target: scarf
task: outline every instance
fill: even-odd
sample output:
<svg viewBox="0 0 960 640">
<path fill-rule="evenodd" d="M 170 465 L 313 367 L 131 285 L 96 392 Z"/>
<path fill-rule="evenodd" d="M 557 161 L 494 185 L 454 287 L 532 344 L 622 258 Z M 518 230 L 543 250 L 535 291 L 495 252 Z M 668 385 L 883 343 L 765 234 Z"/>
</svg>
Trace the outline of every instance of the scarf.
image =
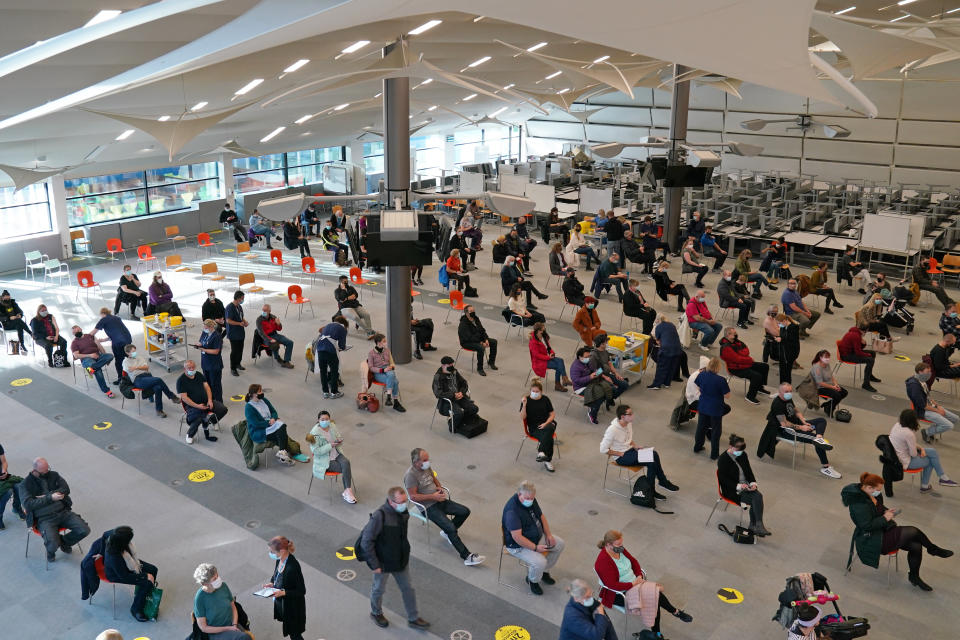
<svg viewBox="0 0 960 640">
<path fill-rule="evenodd" d="M 132 541 L 128 544 L 128 549 L 121 554 L 127 567 L 130 571 L 137 574 L 141 573 L 141 563 L 137 556 L 135 547 Z"/>
</svg>

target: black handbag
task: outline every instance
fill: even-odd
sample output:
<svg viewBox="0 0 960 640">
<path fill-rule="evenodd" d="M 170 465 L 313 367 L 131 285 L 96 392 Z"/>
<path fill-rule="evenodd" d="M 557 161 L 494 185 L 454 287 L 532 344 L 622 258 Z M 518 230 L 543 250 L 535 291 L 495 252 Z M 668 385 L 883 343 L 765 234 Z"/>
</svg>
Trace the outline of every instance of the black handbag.
<svg viewBox="0 0 960 640">
<path fill-rule="evenodd" d="M 839 408 L 841 409 L 836 410 L 833 417 L 836 421 L 845 423 L 849 423 L 852 418 L 851 412 L 844 408 Z"/>
<path fill-rule="evenodd" d="M 724 524 L 719 524 L 717 528 L 733 538 L 734 542 L 741 544 L 756 544 L 756 537 L 753 531 L 738 525 L 732 533 Z"/>
</svg>

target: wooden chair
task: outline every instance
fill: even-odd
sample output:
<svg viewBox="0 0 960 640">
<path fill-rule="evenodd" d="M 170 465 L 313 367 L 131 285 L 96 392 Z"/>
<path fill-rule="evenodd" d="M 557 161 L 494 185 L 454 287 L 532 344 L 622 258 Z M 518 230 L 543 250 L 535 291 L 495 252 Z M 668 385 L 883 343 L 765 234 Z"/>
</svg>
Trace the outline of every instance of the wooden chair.
<svg viewBox="0 0 960 640">
<path fill-rule="evenodd" d="M 156 257 L 153 256 L 151 247 L 148 245 L 141 245 L 136 248 L 138 259 L 138 267 L 141 265 L 148 265 L 153 261 L 155 268 L 159 268 L 159 263 Z M 149 270 L 148 266 L 146 270 Z"/>
<path fill-rule="evenodd" d="M 208 278 L 213 281 L 221 281 L 225 279 L 225 276 L 219 274 L 218 267 L 216 262 L 212 262 L 201 265 L 201 283 L 202 289 L 204 279 Z"/>
<path fill-rule="evenodd" d="M 315 318 L 315 314 L 310 299 L 302 297 L 302 288 L 298 285 L 290 285 L 287 292 L 288 298 L 288 304 L 285 313 L 285 318 L 289 310 L 291 304 L 298 306 L 298 320 L 302 315 L 302 309 L 304 304 L 309 304 L 311 311 Z"/>
<path fill-rule="evenodd" d="M 77 273 L 77 282 L 78 282 L 75 299 L 78 300 L 80 291 L 82 289 L 86 290 L 86 299 L 89 300 L 89 295 L 90 289 L 95 288 L 99 290 L 99 294 L 102 299 L 103 295 L 99 282 L 94 281 L 92 271 L 88 270 L 82 270 Z"/>
<path fill-rule="evenodd" d="M 960 286 L 960 256 L 951 254 L 948 254 L 944 256 L 942 264 L 940 266 L 941 271 L 945 274 L 954 275 L 958 276 L 958 286 Z"/>
<path fill-rule="evenodd" d="M 172 270 L 175 272 L 181 272 L 190 271 L 190 268 L 182 265 L 182 257 L 178 254 L 174 254 L 165 257 L 165 265 L 167 270 Z"/>
<path fill-rule="evenodd" d="M 84 231 L 81 229 L 77 229 L 70 232 L 70 239 L 74 247 L 74 251 L 77 253 L 81 252 L 80 246 L 85 245 L 87 251 L 89 251 L 90 243 L 86 238 Z"/>
<path fill-rule="evenodd" d="M 186 236 L 180 234 L 179 227 L 178 225 L 172 225 L 164 228 L 166 238 L 171 241 L 174 249 L 176 249 L 176 241 L 184 241 L 184 248 L 186 248 Z"/>
<path fill-rule="evenodd" d="M 121 253 L 126 261 L 125 249 L 123 248 L 121 239 L 117 238 L 111 238 L 106 241 L 106 249 L 109 254 L 110 252 L 111 260 L 113 262 L 116 253 Z"/>
<path fill-rule="evenodd" d="M 255 284 L 255 277 L 254 273 L 247 273 L 243 274 L 239 274 L 238 281 L 240 289 L 246 294 L 261 294 L 261 299 L 263 296 L 264 288 Z M 253 285 L 248 288 L 244 290 L 244 285 Z"/>
</svg>

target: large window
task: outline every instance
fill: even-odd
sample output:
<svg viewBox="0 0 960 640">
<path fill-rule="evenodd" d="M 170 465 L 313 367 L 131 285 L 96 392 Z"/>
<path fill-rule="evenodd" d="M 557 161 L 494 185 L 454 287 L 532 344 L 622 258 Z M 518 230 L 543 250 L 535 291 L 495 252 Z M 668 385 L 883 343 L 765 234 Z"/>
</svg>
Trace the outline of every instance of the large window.
<svg viewBox="0 0 960 640">
<path fill-rule="evenodd" d="M 145 171 L 65 180 L 68 222 L 71 227 L 121 219 L 162 213 L 190 208 L 195 201 L 215 199 L 220 197 L 218 165 L 215 161 L 199 164 L 160 168 Z"/>
<path fill-rule="evenodd" d="M 471 164 L 477 162 L 493 162 L 499 158 L 519 157 L 519 128 L 493 125 L 488 128 L 482 129 L 470 128 L 454 133 L 454 164 L 458 168 L 465 164 Z"/>
<path fill-rule="evenodd" d="M 258 191 L 278 189 L 288 186 L 301 186 L 322 182 L 322 165 L 331 162 L 344 160 L 344 146 L 302 150 L 258 157 L 238 158 L 233 161 L 235 191 L 242 194 Z"/>
<path fill-rule="evenodd" d="M 365 171 L 367 175 L 384 173 L 384 144 L 381 140 L 376 142 L 365 142 L 363 145 L 363 151 Z"/>
<path fill-rule="evenodd" d="M 34 234 L 53 231 L 49 202 L 47 183 L 37 183 L 28 186 L 17 192 L 14 187 L 6 187 L 0 188 L 0 239 L 7 239 Z"/>
<path fill-rule="evenodd" d="M 438 135 L 411 138 L 411 148 L 415 150 L 415 175 L 430 177 L 440 177 L 444 168 L 444 136 Z"/>
</svg>

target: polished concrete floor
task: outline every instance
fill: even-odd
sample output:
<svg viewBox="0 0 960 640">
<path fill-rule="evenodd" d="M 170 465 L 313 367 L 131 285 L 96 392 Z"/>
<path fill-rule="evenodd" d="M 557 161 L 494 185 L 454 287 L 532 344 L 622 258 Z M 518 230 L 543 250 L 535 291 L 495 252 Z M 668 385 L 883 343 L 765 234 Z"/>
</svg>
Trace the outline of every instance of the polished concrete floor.
<svg viewBox="0 0 960 640">
<path fill-rule="evenodd" d="M 601 413 L 601 426 L 590 425 L 581 407 L 547 387 L 559 416 L 560 455 L 553 475 L 534 462 L 535 447 L 528 443 L 515 461 L 522 434 L 517 413 L 529 364 L 525 338 L 505 337 L 497 275 L 489 276 L 489 250 L 471 275 L 482 296 L 475 303 L 489 333 L 500 340 L 499 370 L 479 378 L 461 356 L 460 366 L 490 427 L 485 435 L 469 441 L 430 424 L 434 403 L 429 384 L 443 354 L 457 355 L 456 313 L 447 326 L 434 266 L 427 268 L 414 315 L 434 319 L 436 351 L 399 368 L 405 415 L 383 407 L 378 414 L 358 413 L 352 399 L 360 385 L 358 365 L 372 345 L 351 331 L 352 350 L 342 354 L 346 397 L 326 402 L 313 375 L 304 383 L 303 347 L 333 311 L 333 268 L 307 292 L 317 317 L 291 309 L 284 333 L 296 342 L 294 371 L 243 358 L 247 369 L 239 378 L 224 376 L 225 396 L 243 393 L 251 382 L 261 382 L 295 438 L 302 440 L 320 408 L 330 409 L 345 438 L 344 452 L 352 460 L 360 503 L 348 506 L 320 480 L 307 496 L 311 465 L 246 470 L 236 443 L 226 430 L 217 443 L 185 444 L 178 434 L 177 413 L 160 420 L 149 406 L 108 399 L 66 369 L 48 370 L 40 358 L 1 356 L 0 437 L 12 472 L 24 476 L 34 456 L 44 456 L 70 482 L 76 510 L 90 523 L 94 536 L 121 523 L 134 527 L 139 555 L 158 566 L 164 594 L 159 622 L 139 624 L 129 616 L 130 588 L 117 588 L 117 621 L 113 621 L 110 587 L 103 588 L 90 606 L 79 599 L 79 556 L 59 557 L 46 573 L 37 538 L 23 559 L 25 526 L 8 512 L 0 539 L 0 615 L 3 638 L 91 639 L 113 625 L 127 638 L 178 639 L 188 635 L 196 564 L 213 561 L 248 612 L 258 639 L 281 638 L 268 602 L 249 595 L 273 570 L 264 541 L 279 533 L 293 539 L 307 579 L 307 638 L 454 637 L 492 638 L 501 626 L 519 625 L 536 638 L 556 638 L 566 597 L 562 586 L 576 576 L 594 582 L 595 543 L 608 528 L 622 529 L 626 545 L 674 602 L 695 616 L 690 625 L 668 617 L 662 625 L 666 638 L 779 638 L 783 632 L 772 619 L 785 578 L 801 571 L 818 571 L 827 576 L 845 614 L 869 617 L 872 637 L 903 637 L 922 628 L 931 639 L 953 637 L 957 619 L 950 604 L 960 596 L 956 559 L 924 558 L 922 577 L 936 589 L 924 594 L 906 582 L 905 557 L 888 587 L 885 561 L 878 572 L 856 563 L 852 575 L 843 575 L 853 525 L 839 499 L 840 489 L 863 471 L 880 472 L 874 437 L 887 432 L 906 401 L 902 384 L 917 360 L 936 341 L 938 310 L 925 299 L 917 310 L 918 330 L 895 345 L 909 361 L 880 356 L 878 395 L 852 388 L 846 403 L 855 416 L 850 424 L 830 423 L 826 436 L 836 445 L 830 460 L 845 477 L 839 481 L 820 476 L 813 451 L 791 468 L 790 450 L 781 444 L 776 460 L 757 461 L 754 452 L 768 406 L 748 405 L 736 380 L 725 431 L 744 434 L 767 505 L 766 525 L 775 533 L 752 547 L 737 545 L 716 529 L 716 523 L 736 524 L 735 513 L 718 513 L 708 529 L 703 525 L 716 498 L 715 465 L 705 456 L 692 454 L 692 424 L 673 432 L 667 419 L 682 389 L 646 390 L 652 371 L 623 397 L 637 409 L 636 440 L 658 447 L 668 476 L 682 488 L 660 507 L 676 512 L 670 516 L 639 508 L 601 489 L 604 460 L 597 447 L 610 413 Z M 409 465 L 409 449 L 426 447 L 445 486 L 474 512 L 461 531 L 469 550 L 488 556 L 485 565 L 466 568 L 440 536 L 411 520 L 412 572 L 422 617 L 434 623 L 428 634 L 407 629 L 397 589 L 389 586 L 384 606 L 392 626 L 380 631 L 369 622 L 367 596 L 371 576 L 364 565 L 337 557 Z M 501 506 L 524 478 L 537 482 L 540 505 L 568 547 L 553 573 L 559 582 L 541 597 L 497 583 Z M 101 305 L 111 305 L 121 263 L 96 258 L 71 262 L 73 271 L 90 263 L 108 298 L 75 299 L 74 286 L 44 287 L 16 273 L 0 278 L 30 317 L 42 300 L 65 329 L 75 322 L 90 328 Z M 897 522 L 919 526 L 942 546 L 955 547 L 960 491 L 943 488 L 937 496 L 922 496 L 909 480 L 897 484 L 892 504 L 904 509 Z M 860 296 L 846 288 L 839 295 L 846 308 L 823 318 L 801 347 L 804 366 L 819 347 L 831 348 L 849 325 Z M 203 291 L 193 250 L 179 250 L 191 271 L 166 275 L 196 334 Z M 563 324 L 555 322 L 563 304 L 555 283 L 539 309 L 547 315 L 555 349 L 570 364 L 577 339 L 566 312 Z M 261 256 L 253 263 L 241 259 L 241 271 L 254 271 L 279 316 L 284 314 L 286 285 L 295 281 Z M 949 432 L 936 446 L 947 469 L 960 477 L 957 435 Z M 363 302 L 381 329 L 384 322 L 383 282 L 364 292 Z M 227 302 L 236 284 L 235 256 L 228 252 L 216 258 L 229 280 L 218 285 L 219 296 Z M 621 315 L 614 298 L 606 297 L 598 308 L 604 323 L 615 331 Z M 523 572 L 513 559 L 504 558 L 502 581 L 522 588 Z M 538 247 L 533 266 L 537 287 L 546 281 L 546 251 Z M 715 595 L 725 587 L 742 591 L 743 603 L 727 604 Z M 762 331 L 754 328 L 740 334 L 759 357 Z M 212 480 L 195 484 L 186 477 L 200 468 L 215 472 Z M 226 425 L 241 419 L 242 402 L 230 402 Z M 247 315 L 252 318 L 262 303 L 248 296 Z M 852 387 L 852 371 L 843 366 L 839 380 Z M 765 291 L 761 306 L 779 299 L 779 292 Z M 153 368 L 172 385 L 178 373 Z M 640 285 L 649 299 L 654 299 L 652 281 Z M 706 277 L 711 299 L 718 275 Z M 623 616 L 611 613 L 622 638 Z M 673 306 L 657 302 L 658 308 L 674 316 Z M 958 401 L 944 396 L 942 402 L 957 410 Z M 218 251 L 233 247 L 222 235 Z M 9 384 L 25 377 L 32 381 L 20 387 Z M 153 247 L 162 259 L 170 247 Z M 128 323 L 138 336 L 141 324 Z"/>
</svg>

